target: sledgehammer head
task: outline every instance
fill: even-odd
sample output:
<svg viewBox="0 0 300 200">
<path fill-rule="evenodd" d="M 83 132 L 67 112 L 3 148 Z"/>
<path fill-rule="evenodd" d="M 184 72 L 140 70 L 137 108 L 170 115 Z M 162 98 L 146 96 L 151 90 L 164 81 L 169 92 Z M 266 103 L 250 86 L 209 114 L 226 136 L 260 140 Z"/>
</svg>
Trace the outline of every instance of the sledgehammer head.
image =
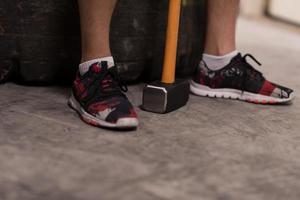
<svg viewBox="0 0 300 200">
<path fill-rule="evenodd" d="M 175 83 L 170 84 L 166 84 L 159 81 L 150 84 L 145 86 L 143 93 L 143 103 L 142 108 L 147 111 L 151 112 L 164 114 L 173 111 L 182 107 L 186 104 L 189 98 L 189 82 L 185 80 L 176 80 Z"/>
</svg>

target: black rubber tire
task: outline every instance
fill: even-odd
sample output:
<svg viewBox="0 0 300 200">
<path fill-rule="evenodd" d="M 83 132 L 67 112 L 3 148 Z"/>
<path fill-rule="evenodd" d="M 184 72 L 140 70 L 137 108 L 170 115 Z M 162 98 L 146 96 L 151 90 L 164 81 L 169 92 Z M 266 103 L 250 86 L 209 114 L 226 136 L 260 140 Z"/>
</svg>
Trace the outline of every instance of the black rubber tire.
<svg viewBox="0 0 300 200">
<path fill-rule="evenodd" d="M 63 0 L 33 0 L 29 1 L 9 0 L 4 0 L 0 2 L 0 45 L 2 36 L 5 44 L 5 40 L 9 41 L 14 44 L 9 46 L 9 50 L 4 52 L 0 51 L 0 57 L 10 58 L 13 55 L 17 60 L 19 72 L 22 81 L 30 83 L 51 83 L 64 82 L 71 83 L 75 75 L 80 58 L 80 33 L 77 1 Z M 163 57 L 168 4 L 168 0 L 157 1 L 149 0 L 119 0 L 113 16 L 111 27 L 111 49 L 117 63 L 122 77 L 127 81 L 136 81 L 143 73 L 143 80 L 147 80 L 151 81 L 160 77 Z M 205 14 L 204 0 L 185 0 L 183 6 L 181 26 L 181 33 L 179 45 L 177 73 L 183 76 L 190 75 L 200 58 L 201 54 L 201 47 L 203 43 L 204 33 Z M 9 73 L 3 77 L 3 81 L 9 79 Z M 8 62 L 7 59 L 0 62 Z"/>
</svg>

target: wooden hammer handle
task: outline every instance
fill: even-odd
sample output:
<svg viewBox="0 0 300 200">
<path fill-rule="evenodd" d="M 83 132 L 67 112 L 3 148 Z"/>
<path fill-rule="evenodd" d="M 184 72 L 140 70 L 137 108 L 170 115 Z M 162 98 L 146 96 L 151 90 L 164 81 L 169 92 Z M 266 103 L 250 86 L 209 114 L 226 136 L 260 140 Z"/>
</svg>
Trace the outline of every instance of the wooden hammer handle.
<svg viewBox="0 0 300 200">
<path fill-rule="evenodd" d="M 181 4 L 181 0 L 169 0 L 169 9 L 168 18 L 167 33 L 166 38 L 165 53 L 163 69 L 162 80 L 163 83 L 171 84 L 175 82 L 175 78 L 176 60 L 177 54 L 178 38 L 179 32 L 180 18 Z"/>
</svg>

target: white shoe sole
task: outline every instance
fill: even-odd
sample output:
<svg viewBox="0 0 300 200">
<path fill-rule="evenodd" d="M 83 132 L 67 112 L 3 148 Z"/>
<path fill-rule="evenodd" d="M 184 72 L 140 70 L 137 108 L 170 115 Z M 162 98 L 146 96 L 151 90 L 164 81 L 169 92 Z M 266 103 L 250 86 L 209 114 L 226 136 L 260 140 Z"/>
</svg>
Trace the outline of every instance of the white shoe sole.
<svg viewBox="0 0 300 200">
<path fill-rule="evenodd" d="M 246 101 L 251 103 L 262 104 L 283 104 L 291 102 L 294 98 L 294 93 L 290 94 L 290 97 L 285 99 L 277 98 L 274 97 L 257 94 L 252 93 L 248 92 L 243 92 L 239 90 L 233 89 L 213 89 L 207 86 L 202 85 L 197 83 L 192 80 L 190 82 L 190 91 L 194 94 L 199 96 L 215 98 L 235 99 L 238 100 Z"/>
<path fill-rule="evenodd" d="M 79 103 L 72 94 L 68 102 L 69 106 L 77 112 L 80 116 L 83 121 L 88 124 L 91 125 L 99 127 L 109 128 L 118 129 L 126 129 L 137 128 L 139 124 L 138 119 L 134 118 L 123 118 L 119 119 L 116 123 L 110 123 L 103 120 L 97 118 L 91 115 L 84 110 Z"/>
</svg>

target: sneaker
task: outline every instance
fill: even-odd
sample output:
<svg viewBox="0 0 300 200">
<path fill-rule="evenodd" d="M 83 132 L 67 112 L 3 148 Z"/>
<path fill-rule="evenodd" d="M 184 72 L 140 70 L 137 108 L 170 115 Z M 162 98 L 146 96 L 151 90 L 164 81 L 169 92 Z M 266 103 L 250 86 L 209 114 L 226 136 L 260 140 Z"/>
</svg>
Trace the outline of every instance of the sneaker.
<svg viewBox="0 0 300 200">
<path fill-rule="evenodd" d="M 121 129 L 136 128 L 138 125 L 138 121 L 136 112 L 124 93 L 128 91 L 127 86 L 121 82 L 115 66 L 108 69 L 107 62 L 102 62 L 100 63 L 96 63 L 90 66 L 89 71 L 82 76 L 78 72 L 76 79 L 73 84 L 73 90 L 69 102 L 69 106 L 75 110 L 80 116 L 82 120 L 88 124 L 99 127 Z"/>
<path fill-rule="evenodd" d="M 240 54 L 234 57 L 228 65 L 221 69 L 216 71 L 211 70 L 207 67 L 206 63 L 202 61 L 195 76 L 191 82 L 190 91 L 197 95 L 218 98 L 236 99 L 258 104 L 281 104 L 291 102 L 294 97 L 294 93 L 291 89 L 272 83 L 265 79 L 262 73 L 258 71 L 251 65 L 246 60 L 248 57 L 254 60 L 258 65 L 262 65 L 251 55 L 247 54 L 243 56 Z"/>
</svg>

